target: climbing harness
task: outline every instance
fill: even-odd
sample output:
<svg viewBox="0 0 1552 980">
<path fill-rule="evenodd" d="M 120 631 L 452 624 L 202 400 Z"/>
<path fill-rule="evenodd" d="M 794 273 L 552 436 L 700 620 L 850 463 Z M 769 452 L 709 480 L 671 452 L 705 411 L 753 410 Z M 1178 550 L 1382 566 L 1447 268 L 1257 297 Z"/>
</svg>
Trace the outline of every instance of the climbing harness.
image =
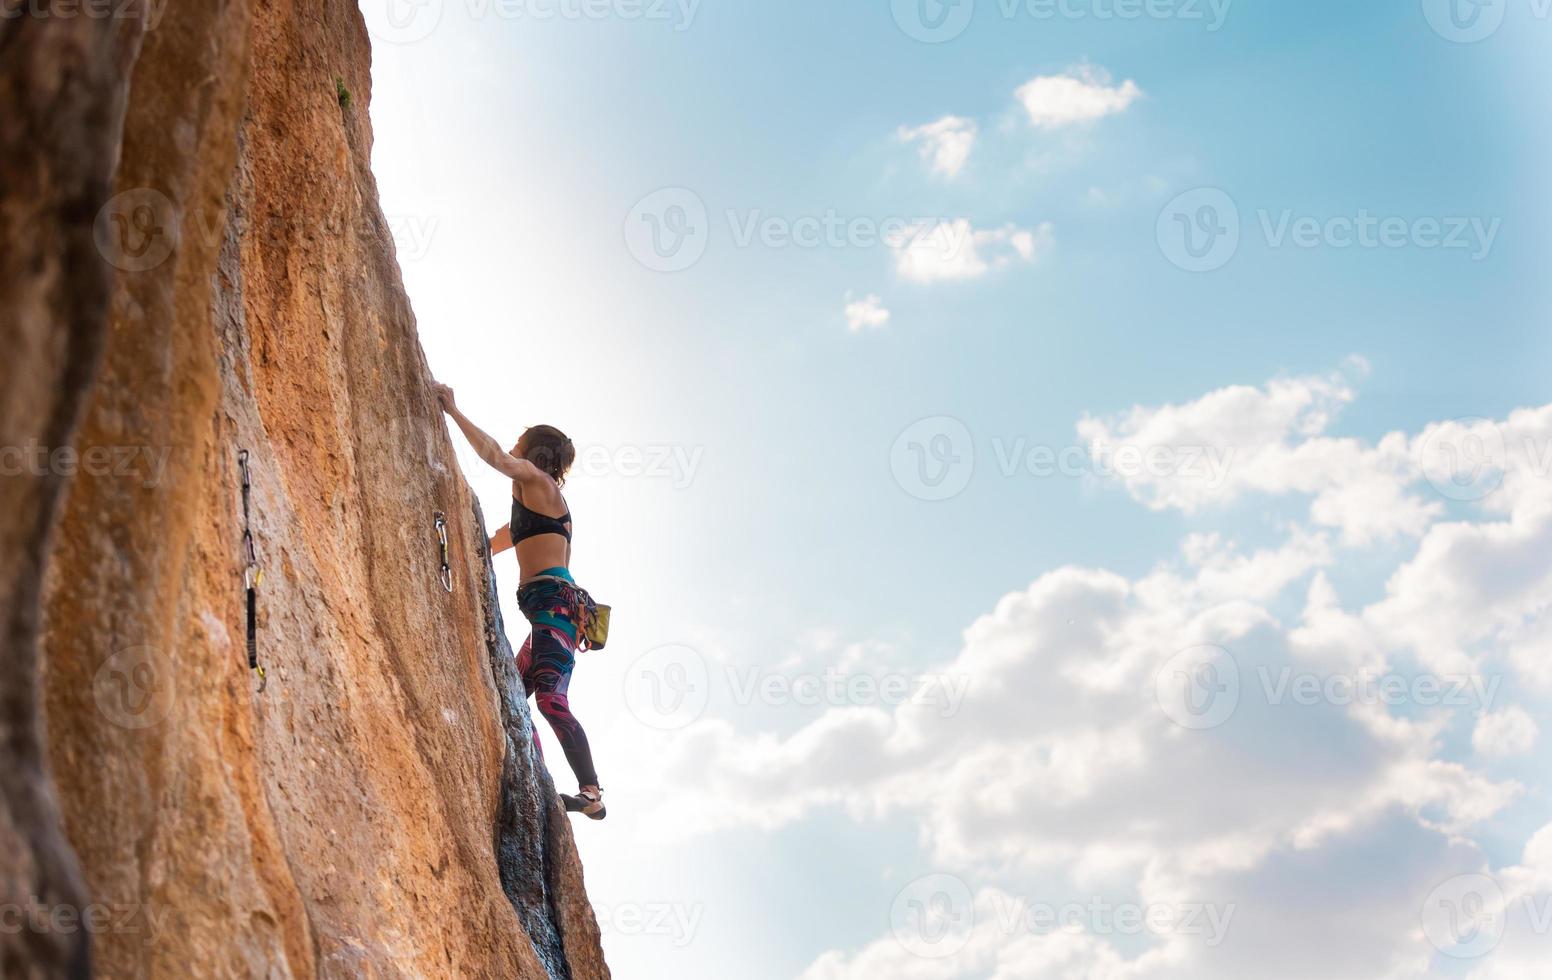
<svg viewBox="0 0 1552 980">
<path fill-rule="evenodd" d="M 578 651 L 601 650 L 605 647 L 609 634 L 612 611 L 611 605 L 598 603 L 587 591 L 576 584 L 568 575 L 555 575 L 542 573 L 524 580 L 524 585 L 541 581 L 553 582 L 574 594 L 573 608 L 574 621 L 578 632 L 577 647 Z"/>
<path fill-rule="evenodd" d="M 436 532 L 438 537 L 440 553 L 440 571 L 439 575 L 442 586 L 450 595 L 453 591 L 453 583 L 452 570 L 450 564 L 446 517 L 443 512 L 437 510 L 434 514 Z"/>
<path fill-rule="evenodd" d="M 252 483 L 249 462 L 249 451 L 242 449 L 237 456 L 241 470 L 241 491 L 244 523 L 243 544 L 245 562 L 244 575 L 244 584 L 246 595 L 246 638 L 248 666 L 258 679 L 258 692 L 262 693 L 268 684 L 265 669 L 258 663 L 257 644 L 257 592 L 262 576 L 255 539 L 251 527 L 251 491 Z"/>
</svg>

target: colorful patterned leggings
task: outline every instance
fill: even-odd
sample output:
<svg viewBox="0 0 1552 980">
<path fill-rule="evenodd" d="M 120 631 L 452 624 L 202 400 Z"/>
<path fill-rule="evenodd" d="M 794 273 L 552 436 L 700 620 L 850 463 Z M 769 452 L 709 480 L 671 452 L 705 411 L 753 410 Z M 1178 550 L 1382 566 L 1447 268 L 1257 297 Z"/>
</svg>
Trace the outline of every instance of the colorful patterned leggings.
<svg viewBox="0 0 1552 980">
<path fill-rule="evenodd" d="M 553 578 L 524 584 L 518 594 L 520 609 L 531 624 L 531 632 L 517 654 L 517 666 L 527 693 L 536 697 L 538 709 L 547 720 L 559 741 L 580 786 L 599 785 L 586 734 L 570 708 L 567 692 L 575 662 L 577 589 Z M 536 750 L 540 744 L 535 731 Z"/>
</svg>

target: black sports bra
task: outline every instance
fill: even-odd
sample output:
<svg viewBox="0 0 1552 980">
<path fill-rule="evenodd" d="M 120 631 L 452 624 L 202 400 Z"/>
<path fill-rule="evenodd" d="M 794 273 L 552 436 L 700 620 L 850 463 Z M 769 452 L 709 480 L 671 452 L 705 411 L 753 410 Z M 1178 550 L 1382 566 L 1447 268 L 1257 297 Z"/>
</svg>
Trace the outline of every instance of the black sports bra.
<svg viewBox="0 0 1552 980">
<path fill-rule="evenodd" d="M 541 534 L 560 534 L 569 542 L 572 537 L 572 530 L 567 526 L 571 519 L 569 508 L 559 519 L 534 512 L 526 507 L 514 496 L 510 529 L 513 544 Z"/>
</svg>

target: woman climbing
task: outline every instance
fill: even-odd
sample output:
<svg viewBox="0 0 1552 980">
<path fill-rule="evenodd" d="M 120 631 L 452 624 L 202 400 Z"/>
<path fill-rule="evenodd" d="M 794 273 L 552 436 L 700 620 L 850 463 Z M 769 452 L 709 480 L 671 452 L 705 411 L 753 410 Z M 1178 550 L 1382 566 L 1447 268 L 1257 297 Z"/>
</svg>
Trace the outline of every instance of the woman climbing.
<svg viewBox="0 0 1552 980">
<path fill-rule="evenodd" d="M 519 607 L 532 628 L 518 655 L 518 666 L 527 694 L 536 696 L 538 708 L 551 725 L 579 782 L 578 795 L 560 794 L 567 809 L 598 820 L 606 815 L 585 731 L 570 710 L 567 692 L 575 658 L 586 595 L 576 585 L 569 570 L 573 520 L 560 489 L 576 454 L 572 443 L 560 430 L 544 424 L 526 429 L 510 453 L 458 410 L 452 388 L 436 383 L 435 390 L 444 411 L 451 416 L 480 457 L 512 480 L 512 520 L 491 538 L 492 555 L 515 547 L 520 568 Z"/>
</svg>

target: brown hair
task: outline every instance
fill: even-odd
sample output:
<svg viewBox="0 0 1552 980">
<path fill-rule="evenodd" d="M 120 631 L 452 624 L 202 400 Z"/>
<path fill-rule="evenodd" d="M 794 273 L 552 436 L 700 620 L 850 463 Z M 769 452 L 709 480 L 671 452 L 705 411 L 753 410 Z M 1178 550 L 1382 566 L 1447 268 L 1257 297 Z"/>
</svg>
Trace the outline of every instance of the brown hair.
<svg viewBox="0 0 1552 980">
<path fill-rule="evenodd" d="M 552 425 L 533 425 L 525 430 L 519 440 L 517 448 L 521 451 L 521 455 L 555 480 L 558 486 L 564 484 L 566 474 L 574 462 L 576 454 L 572 441 L 560 430 Z"/>
</svg>

